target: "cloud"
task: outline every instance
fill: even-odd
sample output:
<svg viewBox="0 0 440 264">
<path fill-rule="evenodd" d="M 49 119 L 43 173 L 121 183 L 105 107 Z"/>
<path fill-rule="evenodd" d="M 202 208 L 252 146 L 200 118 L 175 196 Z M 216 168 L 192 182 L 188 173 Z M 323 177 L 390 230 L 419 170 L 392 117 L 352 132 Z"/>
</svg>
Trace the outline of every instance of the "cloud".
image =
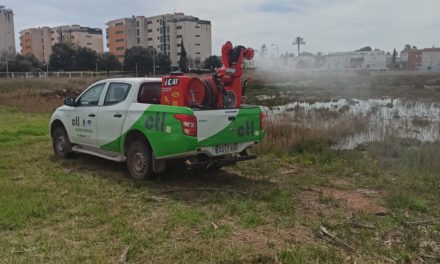
<svg viewBox="0 0 440 264">
<path fill-rule="evenodd" d="M 49 25 L 72 24 L 105 28 L 105 23 L 110 20 L 133 15 L 151 16 L 164 13 L 181 12 L 212 21 L 213 51 L 219 55 L 221 44 L 230 39 L 234 44 L 243 44 L 259 49 L 263 43 L 270 47 L 272 43 L 280 46 L 280 52 L 293 51 L 292 41 L 297 36 L 303 37 L 307 43 L 303 48 L 304 51 L 314 52 L 349 51 L 368 45 L 388 51 L 399 50 L 407 43 L 421 47 L 430 47 L 434 44 L 440 46 L 438 9 L 440 11 L 440 0 L 402 0 L 398 2 L 387 0 L 242 0 L 204 0 L 114 0 L 110 1 L 102 0 L 87 1 L 83 0 L 70 1 L 48 0 L 3 0 L 2 4 L 14 9 L 17 35 L 20 30 L 29 27 Z"/>
</svg>

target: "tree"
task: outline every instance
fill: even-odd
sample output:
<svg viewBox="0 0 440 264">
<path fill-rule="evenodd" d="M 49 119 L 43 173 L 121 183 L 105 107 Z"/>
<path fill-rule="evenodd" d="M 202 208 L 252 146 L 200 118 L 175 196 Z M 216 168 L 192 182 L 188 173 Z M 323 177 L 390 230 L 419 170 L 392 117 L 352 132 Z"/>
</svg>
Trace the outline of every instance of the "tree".
<svg viewBox="0 0 440 264">
<path fill-rule="evenodd" d="M 49 60 L 49 64 L 51 69 L 56 70 L 60 70 L 69 71 L 77 69 L 77 52 L 75 48 L 72 44 L 64 43 L 56 43 L 52 48 L 52 53 Z"/>
<path fill-rule="evenodd" d="M 370 46 L 366 46 L 358 50 L 356 50 L 356 52 L 371 51 L 372 51 L 372 47 Z"/>
<path fill-rule="evenodd" d="M 404 47 L 404 50 L 407 51 L 411 50 L 411 45 L 410 44 L 406 44 Z"/>
<path fill-rule="evenodd" d="M 77 66 L 76 70 L 93 71 L 96 69 L 97 64 L 98 54 L 93 50 L 89 48 L 85 47 L 78 47 L 76 51 L 77 52 L 76 59 L 76 66 Z"/>
<path fill-rule="evenodd" d="M 297 38 L 296 36 L 294 43 L 293 41 L 292 45 L 296 45 L 298 50 L 298 57 L 300 54 L 300 47 L 301 45 L 305 45 L 306 43 L 304 39 L 302 37 L 298 36 Z"/>
<path fill-rule="evenodd" d="M 162 53 L 158 53 L 156 57 L 156 66 L 158 67 L 160 71 L 164 73 L 172 71 L 171 70 L 171 60 L 169 56 Z"/>
<path fill-rule="evenodd" d="M 397 56 L 398 54 L 395 48 L 392 55 L 391 66 L 391 67 L 395 69 L 396 67 L 397 69 Z"/>
<path fill-rule="evenodd" d="M 122 65 L 115 55 L 111 53 L 107 52 L 106 53 L 99 55 L 97 60 L 98 62 L 98 69 L 104 71 L 108 72 L 113 71 L 121 70 L 122 66 Z"/>
<path fill-rule="evenodd" d="M 124 70 L 129 71 L 136 71 L 142 74 L 148 74 L 153 72 L 153 60 L 152 49 L 149 49 L 138 46 L 135 46 L 125 51 L 124 60 Z"/>
<path fill-rule="evenodd" d="M 180 71 L 184 72 L 184 73 L 189 71 L 188 66 L 188 59 L 186 51 L 183 43 L 183 39 L 182 38 L 181 50 L 180 54 L 179 67 Z"/>
<path fill-rule="evenodd" d="M 29 54 L 23 55 L 19 54 L 13 55 L 9 54 L 5 54 L 0 61 L 4 62 L 0 64 L 0 72 L 2 71 L 6 71 L 6 61 L 8 64 L 8 71 L 13 72 L 23 72 L 38 71 L 42 71 L 43 67 L 43 66 L 36 58 L 33 54 Z"/>
<path fill-rule="evenodd" d="M 212 73 L 213 72 L 215 68 L 220 68 L 222 65 L 221 60 L 216 56 L 211 56 L 207 58 L 206 58 L 203 64 L 203 68 L 205 69 L 209 69 Z"/>
<path fill-rule="evenodd" d="M 260 50 L 260 57 L 263 58 L 266 56 L 267 52 L 267 48 L 266 44 L 263 44 Z"/>
</svg>

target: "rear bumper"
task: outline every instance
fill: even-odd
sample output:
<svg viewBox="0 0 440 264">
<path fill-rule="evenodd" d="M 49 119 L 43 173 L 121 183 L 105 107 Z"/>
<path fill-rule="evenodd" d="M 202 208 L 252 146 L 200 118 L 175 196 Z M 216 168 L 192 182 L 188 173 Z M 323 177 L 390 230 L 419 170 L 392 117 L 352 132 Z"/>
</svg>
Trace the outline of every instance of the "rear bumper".
<svg viewBox="0 0 440 264">
<path fill-rule="evenodd" d="M 232 152 L 228 153 L 219 153 L 216 151 L 216 147 L 218 146 L 212 146 L 200 147 L 197 152 L 199 153 L 197 154 L 205 154 L 209 157 L 219 157 L 231 154 L 241 153 L 242 152 L 248 148 L 254 145 L 258 144 L 258 141 L 253 141 L 251 142 L 246 142 L 234 144 L 235 145 L 237 145 L 237 149 Z"/>
<path fill-rule="evenodd" d="M 205 158 L 207 157 L 205 156 L 196 156 L 189 159 L 185 162 L 187 169 L 207 168 L 219 166 L 232 166 L 236 164 L 237 162 L 251 160 L 255 159 L 258 157 L 255 155 L 248 155 L 246 151 L 242 151 L 241 153 L 237 154 L 218 157 Z"/>
</svg>

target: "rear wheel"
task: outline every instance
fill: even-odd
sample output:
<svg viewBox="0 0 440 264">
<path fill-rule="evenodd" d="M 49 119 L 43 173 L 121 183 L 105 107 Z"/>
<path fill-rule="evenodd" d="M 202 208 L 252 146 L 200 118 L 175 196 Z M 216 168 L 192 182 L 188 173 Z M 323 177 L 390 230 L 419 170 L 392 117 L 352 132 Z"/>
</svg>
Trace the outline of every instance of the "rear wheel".
<svg viewBox="0 0 440 264">
<path fill-rule="evenodd" d="M 53 133 L 52 143 L 54 152 L 58 157 L 63 158 L 68 158 L 72 151 L 72 146 L 70 141 L 66 132 L 63 127 L 58 127 L 57 129 L 56 127 L 54 134 Z"/>
<path fill-rule="evenodd" d="M 132 178 L 136 180 L 151 179 L 153 175 L 152 166 L 152 155 L 150 150 L 146 143 L 138 140 L 133 142 L 129 146 L 127 156 L 127 166 L 129 171 Z"/>
</svg>

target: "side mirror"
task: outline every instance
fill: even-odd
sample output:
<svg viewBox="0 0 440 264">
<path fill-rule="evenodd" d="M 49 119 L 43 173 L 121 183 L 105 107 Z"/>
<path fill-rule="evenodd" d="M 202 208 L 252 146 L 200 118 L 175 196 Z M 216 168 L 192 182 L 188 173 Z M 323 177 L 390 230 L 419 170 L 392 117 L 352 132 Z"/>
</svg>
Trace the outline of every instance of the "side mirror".
<svg viewBox="0 0 440 264">
<path fill-rule="evenodd" d="M 75 99 L 74 97 L 68 97 L 64 99 L 64 105 L 74 107 L 76 106 Z"/>
</svg>

